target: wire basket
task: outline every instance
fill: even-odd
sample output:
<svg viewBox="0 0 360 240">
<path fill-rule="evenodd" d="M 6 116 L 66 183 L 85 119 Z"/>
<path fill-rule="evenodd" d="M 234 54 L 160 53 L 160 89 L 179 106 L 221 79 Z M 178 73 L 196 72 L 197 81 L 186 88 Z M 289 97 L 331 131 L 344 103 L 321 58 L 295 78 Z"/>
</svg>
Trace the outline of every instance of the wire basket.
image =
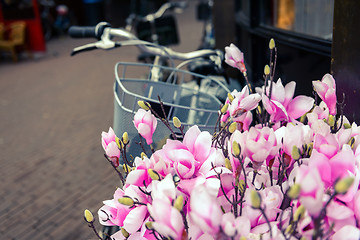
<svg viewBox="0 0 360 240">
<path fill-rule="evenodd" d="M 137 156 L 143 151 L 139 144 L 140 138 L 136 129 L 133 123 L 134 115 L 139 108 L 137 102 L 141 100 L 148 102 L 152 107 L 161 117 L 165 117 L 171 122 L 174 116 L 178 117 L 186 129 L 197 124 L 202 131 L 213 132 L 218 118 L 218 112 L 222 103 L 221 99 L 225 99 L 229 91 L 227 87 L 218 80 L 198 74 L 183 70 L 162 66 L 140 63 L 132 63 L 118 62 L 115 67 L 115 74 L 116 80 L 114 86 L 114 130 L 117 136 L 121 136 L 126 130 L 130 139 L 129 151 L 133 156 Z M 153 148 L 157 149 L 162 147 L 166 140 L 170 135 L 169 129 L 158 119 L 157 127 L 153 136 Z M 202 79 L 200 87 L 193 81 L 194 77 Z M 163 103 L 166 116 L 164 116 L 163 112 L 159 103 L 158 96 Z M 160 79 L 154 80 L 154 71 L 159 72 Z"/>
</svg>

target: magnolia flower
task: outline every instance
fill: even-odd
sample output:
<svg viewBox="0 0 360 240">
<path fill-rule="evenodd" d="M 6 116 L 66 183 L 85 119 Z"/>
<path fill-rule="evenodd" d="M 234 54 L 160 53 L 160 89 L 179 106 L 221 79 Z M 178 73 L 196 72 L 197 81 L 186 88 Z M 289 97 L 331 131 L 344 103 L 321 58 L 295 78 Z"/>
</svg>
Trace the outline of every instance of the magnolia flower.
<svg viewBox="0 0 360 240">
<path fill-rule="evenodd" d="M 343 227 L 332 236 L 332 240 L 356 240 L 360 239 L 360 229 L 354 226 L 350 225 L 347 225 Z"/>
<path fill-rule="evenodd" d="M 192 190 L 190 200 L 190 210 L 189 214 L 192 221 L 195 224 L 204 232 L 213 235 L 217 233 L 220 229 L 221 220 L 222 212 L 219 204 L 216 198 L 210 189 L 214 188 L 214 185 L 217 186 L 217 192 L 220 186 L 220 181 L 217 179 L 213 179 L 213 186 L 207 186 L 203 184 L 199 184 Z"/>
<path fill-rule="evenodd" d="M 272 88 L 271 95 L 271 99 L 269 99 L 270 91 L 270 87 L 271 83 L 269 82 L 267 88 L 265 89 L 256 88 L 256 91 L 262 94 L 262 101 L 264 106 L 266 110 L 270 115 L 270 119 L 272 122 L 276 122 L 284 120 L 289 122 L 290 121 L 292 122 L 306 113 L 312 108 L 314 103 L 314 99 L 306 96 L 301 95 L 293 98 L 295 90 L 296 83 L 294 81 L 290 82 L 284 87 L 282 83 L 280 78 L 276 83 L 273 83 Z"/>
<path fill-rule="evenodd" d="M 147 144 L 152 144 L 152 137 L 157 125 L 157 121 L 155 117 L 151 112 L 150 110 L 147 111 L 143 109 L 139 109 L 135 114 L 133 124 L 134 122 L 135 127 L 140 135 L 146 139 Z"/>
<path fill-rule="evenodd" d="M 254 165 L 255 170 L 260 167 L 264 161 L 268 162 L 276 156 L 278 152 L 278 146 L 276 138 L 273 129 L 266 127 L 259 129 L 253 127 L 247 132 L 245 132 L 241 135 L 246 139 L 241 143 L 245 143 L 244 147 L 242 146 L 245 152 L 245 155 L 250 158 Z"/>
<path fill-rule="evenodd" d="M 115 190 L 115 192 L 112 200 L 107 200 L 103 201 L 104 205 L 104 206 L 99 209 L 98 212 L 99 219 L 101 224 L 107 226 L 123 226 L 123 222 L 127 215 L 130 211 L 129 207 L 119 203 L 117 199 L 122 198 L 125 194 L 123 190 L 119 188 Z"/>
<path fill-rule="evenodd" d="M 231 102 L 227 99 L 229 106 L 227 111 L 225 115 L 223 116 L 222 121 L 226 121 L 229 115 L 230 116 L 234 122 L 239 122 L 237 123 L 241 124 L 240 130 L 248 130 L 250 125 L 252 121 L 252 114 L 250 111 L 254 109 L 258 106 L 259 101 L 261 100 L 261 96 L 257 93 L 251 94 L 249 94 L 249 90 L 247 85 L 242 90 L 241 92 L 234 90 L 231 94 L 234 98 Z"/>
<path fill-rule="evenodd" d="M 354 214 L 353 210 L 343 204 L 339 203 L 336 201 L 331 201 L 329 205 L 327 207 L 327 211 L 326 213 L 327 219 L 329 226 L 333 225 L 332 230 L 336 232 L 340 230 L 343 227 L 347 225 L 356 226 L 356 219 L 354 218 Z"/>
<path fill-rule="evenodd" d="M 308 166 L 302 165 L 298 168 L 296 179 L 296 183 L 300 184 L 300 190 L 301 188 L 300 194 L 299 201 L 306 209 L 311 216 L 317 217 L 322 209 L 323 205 L 324 188 L 324 184 L 321 179 L 319 172 L 317 168 L 310 167 Z"/>
<path fill-rule="evenodd" d="M 176 197 L 176 193 L 175 184 L 174 182 L 171 174 L 168 174 L 165 178 L 160 181 L 153 181 L 152 187 L 152 191 L 151 193 L 152 199 L 160 199 L 169 203 L 171 203 Z"/>
<path fill-rule="evenodd" d="M 250 233 L 250 229 L 251 227 L 249 219 L 246 218 L 248 217 L 242 216 L 235 218 L 234 214 L 230 212 L 223 214 L 221 222 L 221 226 L 225 234 L 230 237 L 239 236 L 246 236 Z"/>
<path fill-rule="evenodd" d="M 229 65 L 235 68 L 238 68 L 242 73 L 246 72 L 246 68 L 244 62 L 244 55 L 235 45 L 231 43 L 229 47 L 225 47 L 225 62 Z"/>
<path fill-rule="evenodd" d="M 254 109 L 258 106 L 259 101 L 261 100 L 261 96 L 257 93 L 251 94 L 249 94 L 249 90 L 247 84 L 242 90 L 241 92 L 237 92 L 233 95 L 234 97 L 233 101 L 229 104 L 229 106 L 228 110 L 230 114 L 234 121 L 241 115 L 245 112 L 250 111 Z"/>
<path fill-rule="evenodd" d="M 314 81 L 312 82 L 315 90 L 321 99 L 325 102 L 329 109 L 330 114 L 335 115 L 336 115 L 336 101 L 337 103 L 336 94 L 336 86 L 335 81 L 332 75 L 328 74 L 325 74 L 322 79 L 321 81 Z"/>
<path fill-rule="evenodd" d="M 153 200 L 152 204 L 148 204 L 147 207 L 152 218 L 153 218 L 154 222 L 152 222 L 152 227 L 159 233 L 166 237 L 170 237 L 173 239 L 180 240 L 184 229 L 184 225 L 182 216 L 178 209 L 174 208 L 171 204 L 171 202 L 164 200 L 166 199 L 157 198 Z"/>
<path fill-rule="evenodd" d="M 148 169 L 152 168 L 151 167 L 151 163 L 150 160 L 146 157 L 143 159 L 139 158 L 141 157 L 136 157 L 134 161 L 135 167 L 135 169 L 129 172 L 127 177 L 126 178 L 126 184 L 128 185 L 132 185 L 141 187 L 145 185 L 148 186 L 152 180 L 148 173 Z"/>
<path fill-rule="evenodd" d="M 170 162 L 177 174 L 181 179 L 187 179 L 192 177 L 196 175 L 203 163 L 208 159 L 211 154 L 216 154 L 215 150 L 212 146 L 211 136 L 209 132 L 201 132 L 197 126 L 193 126 L 185 134 L 183 142 L 176 140 L 172 140 L 168 139 L 166 143 L 160 151 L 159 153 L 163 158 L 165 162 Z"/>
<path fill-rule="evenodd" d="M 115 167 L 118 167 L 119 165 L 120 150 L 119 149 L 115 139 L 116 139 L 116 136 L 112 128 L 110 127 L 108 132 L 102 132 L 101 137 L 102 146 L 106 154 L 112 162 Z"/>
</svg>

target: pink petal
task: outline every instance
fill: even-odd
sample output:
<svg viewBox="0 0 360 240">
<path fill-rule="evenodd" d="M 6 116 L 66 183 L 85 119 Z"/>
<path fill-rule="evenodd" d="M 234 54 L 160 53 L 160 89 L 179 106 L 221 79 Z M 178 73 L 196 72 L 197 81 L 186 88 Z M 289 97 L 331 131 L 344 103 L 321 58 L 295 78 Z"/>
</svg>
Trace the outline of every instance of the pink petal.
<svg viewBox="0 0 360 240">
<path fill-rule="evenodd" d="M 139 124 L 137 129 L 140 135 L 146 139 L 147 144 L 152 144 L 152 134 L 150 126 L 146 124 L 142 123 Z"/>
<path fill-rule="evenodd" d="M 196 139 L 201 132 L 198 126 L 194 125 L 187 131 L 184 137 L 183 143 L 184 143 L 190 152 L 194 152 L 194 146 Z"/>
<path fill-rule="evenodd" d="M 328 86 L 322 82 L 318 80 L 316 81 L 312 81 L 315 91 L 316 91 L 322 100 L 324 100 L 325 95 L 327 90 L 328 90 Z"/>
<path fill-rule="evenodd" d="M 296 119 L 300 117 L 310 110 L 313 106 L 314 102 L 314 99 L 306 96 L 297 96 L 290 102 L 287 108 L 287 110 L 288 114 L 291 118 Z"/>
<path fill-rule="evenodd" d="M 325 183 L 330 184 L 331 178 L 331 170 L 329 162 L 329 160 L 326 156 L 321 153 L 320 153 L 315 149 L 313 149 L 312 154 L 309 161 L 309 167 L 318 169 L 318 170 L 320 174 L 321 178 Z"/>
<path fill-rule="evenodd" d="M 332 236 L 332 240 L 356 240 L 360 239 L 360 229 L 350 225 L 346 225 L 339 230 Z"/>
<path fill-rule="evenodd" d="M 118 147 L 116 142 L 111 142 L 107 147 L 105 152 L 107 156 L 112 157 L 120 157 L 120 151 Z"/>
<path fill-rule="evenodd" d="M 290 102 L 294 95 L 296 84 L 296 82 L 294 81 L 292 81 L 287 84 L 286 83 L 285 90 L 285 98 L 283 104 L 286 108 L 289 102 Z"/>
<path fill-rule="evenodd" d="M 257 107 L 258 103 L 261 99 L 261 97 L 260 95 L 256 93 L 257 94 L 251 94 L 243 99 L 241 101 L 239 106 L 240 108 L 245 110 L 248 111 L 255 109 Z"/>
<path fill-rule="evenodd" d="M 131 233 L 135 233 L 142 225 L 146 215 L 148 211 L 146 206 L 140 206 L 131 210 L 127 216 L 126 217 L 123 223 L 124 224 L 123 226 L 126 231 L 131 234 Z"/>
<path fill-rule="evenodd" d="M 209 155 L 211 147 L 212 141 L 212 137 L 209 132 L 201 132 L 198 136 L 194 144 L 193 154 L 194 154 L 195 159 L 201 163 L 202 164 L 206 160 Z"/>
</svg>

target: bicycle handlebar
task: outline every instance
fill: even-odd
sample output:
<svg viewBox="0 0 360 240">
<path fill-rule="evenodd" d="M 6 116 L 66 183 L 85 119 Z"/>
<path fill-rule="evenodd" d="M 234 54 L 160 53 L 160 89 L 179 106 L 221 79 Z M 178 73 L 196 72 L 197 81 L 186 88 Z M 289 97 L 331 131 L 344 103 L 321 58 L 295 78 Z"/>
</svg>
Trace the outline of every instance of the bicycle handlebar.
<svg viewBox="0 0 360 240">
<path fill-rule="evenodd" d="M 80 38 L 94 37 L 101 40 L 97 42 L 78 47 L 74 49 L 71 55 L 74 55 L 81 52 L 96 49 L 109 49 L 122 46 L 129 45 L 134 45 L 141 49 L 141 50 L 154 55 L 181 60 L 188 60 L 196 58 L 212 56 L 218 56 L 223 61 L 223 53 L 219 50 L 214 50 L 208 49 L 198 50 L 186 53 L 177 52 L 169 48 L 152 43 L 140 40 L 133 34 L 126 30 L 118 28 L 111 28 L 109 23 L 101 22 L 94 27 L 90 27 L 72 26 L 69 30 L 69 34 L 71 37 Z M 119 37 L 127 39 L 129 41 L 118 41 L 116 42 L 111 40 L 112 37 Z"/>
<path fill-rule="evenodd" d="M 70 37 L 75 38 L 95 38 L 99 40 L 100 40 L 104 30 L 106 27 L 110 27 L 110 24 L 109 24 L 105 22 L 101 22 L 95 26 L 74 26 L 70 27 L 68 33 Z"/>
</svg>

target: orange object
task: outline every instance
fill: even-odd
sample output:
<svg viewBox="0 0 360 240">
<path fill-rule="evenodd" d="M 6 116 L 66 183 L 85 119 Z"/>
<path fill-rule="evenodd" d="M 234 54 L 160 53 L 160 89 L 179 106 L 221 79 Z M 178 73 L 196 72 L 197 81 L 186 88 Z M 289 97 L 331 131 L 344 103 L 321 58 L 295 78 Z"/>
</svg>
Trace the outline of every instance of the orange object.
<svg viewBox="0 0 360 240">
<path fill-rule="evenodd" d="M 5 51 L 3 50 L 8 51 L 11 53 L 13 61 L 17 62 L 18 58 L 17 57 L 18 49 L 22 48 L 26 49 L 29 54 L 29 49 L 26 43 L 26 23 L 22 21 L 18 21 L 12 23 L 7 26 L 2 25 L 2 31 L 0 39 L 0 50 Z"/>
</svg>

